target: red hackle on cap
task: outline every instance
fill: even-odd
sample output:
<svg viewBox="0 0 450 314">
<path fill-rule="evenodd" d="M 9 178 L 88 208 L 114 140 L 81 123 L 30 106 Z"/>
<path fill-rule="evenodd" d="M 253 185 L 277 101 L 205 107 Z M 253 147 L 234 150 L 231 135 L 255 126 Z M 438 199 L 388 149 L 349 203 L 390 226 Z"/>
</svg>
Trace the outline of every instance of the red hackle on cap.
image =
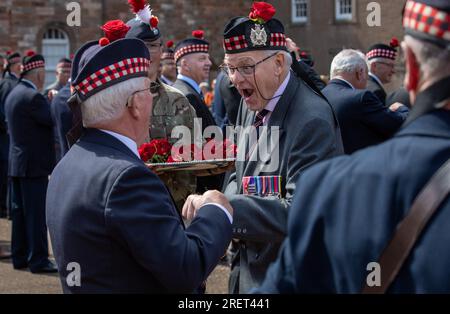
<svg viewBox="0 0 450 314">
<path fill-rule="evenodd" d="M 36 53 L 36 52 L 32 50 L 27 50 L 25 53 L 26 56 L 31 57 L 37 54 Z"/>
<path fill-rule="evenodd" d="M 204 31 L 202 30 L 195 30 L 192 32 L 192 36 L 199 39 L 204 39 Z"/>
<path fill-rule="evenodd" d="M 105 36 L 109 41 L 109 42 L 113 42 L 116 40 L 124 38 L 127 33 L 130 29 L 131 27 L 125 24 L 123 21 L 119 20 L 112 20 L 104 24 L 101 28 L 104 32 Z"/>
<path fill-rule="evenodd" d="M 166 43 L 166 47 L 168 48 L 172 48 L 174 45 L 174 41 L 170 40 Z"/>
<path fill-rule="evenodd" d="M 130 6 L 132 11 L 137 14 L 140 10 L 144 9 L 146 5 L 146 0 L 128 0 L 128 2 Z"/>
<path fill-rule="evenodd" d="M 102 47 L 107 46 L 109 43 L 110 45 L 110 42 L 108 38 L 104 37 L 102 37 L 99 41 L 99 45 Z"/>
<path fill-rule="evenodd" d="M 156 16 L 152 16 L 150 20 L 150 25 L 152 28 L 156 28 L 158 26 L 159 22 L 159 20 Z"/>
<path fill-rule="evenodd" d="M 395 37 L 393 37 L 390 42 L 390 46 L 393 48 L 397 48 L 399 45 L 399 40 Z"/>
<path fill-rule="evenodd" d="M 272 19 L 276 12 L 276 10 L 271 4 L 264 2 L 254 2 L 252 8 L 252 9 L 249 15 L 249 18 L 253 20 L 258 20 L 261 22 L 267 22 Z"/>
</svg>

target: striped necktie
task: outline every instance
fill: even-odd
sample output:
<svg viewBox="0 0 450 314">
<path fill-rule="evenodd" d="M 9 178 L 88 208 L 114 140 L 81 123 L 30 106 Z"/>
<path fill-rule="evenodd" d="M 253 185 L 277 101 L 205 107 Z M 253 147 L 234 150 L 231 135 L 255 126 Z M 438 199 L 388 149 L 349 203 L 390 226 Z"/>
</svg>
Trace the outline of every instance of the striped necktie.
<svg viewBox="0 0 450 314">
<path fill-rule="evenodd" d="M 265 109 L 262 110 L 256 114 L 255 120 L 253 124 L 253 126 L 257 128 L 261 126 L 263 123 L 264 118 L 265 118 L 270 111 Z"/>
</svg>

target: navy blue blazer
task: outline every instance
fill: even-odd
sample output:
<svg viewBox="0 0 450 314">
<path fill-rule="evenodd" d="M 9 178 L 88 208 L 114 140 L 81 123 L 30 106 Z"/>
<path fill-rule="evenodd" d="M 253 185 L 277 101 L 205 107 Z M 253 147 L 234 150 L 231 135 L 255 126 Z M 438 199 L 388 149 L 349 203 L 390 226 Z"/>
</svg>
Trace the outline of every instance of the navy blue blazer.
<svg viewBox="0 0 450 314">
<path fill-rule="evenodd" d="M 5 77 L 0 80 L 0 161 L 4 161 L 6 170 L 9 151 L 9 138 L 7 130 L 7 126 L 5 114 L 5 102 L 6 98 L 14 87 L 18 84 L 18 79 L 14 76 L 9 73 L 6 73 Z"/>
<path fill-rule="evenodd" d="M 54 131 L 53 129 L 55 143 L 55 147 L 56 161 L 60 162 L 58 161 L 66 154 L 69 149 L 67 140 L 66 139 L 66 135 L 72 127 L 73 114 L 68 105 L 67 102 L 71 94 L 70 89 L 70 85 L 69 82 L 66 86 L 59 90 L 58 94 L 53 98 L 51 105 L 51 112 L 52 118 L 54 125 Z"/>
<path fill-rule="evenodd" d="M 166 188 L 157 176 L 147 168 L 141 160 L 119 140 L 99 130 L 87 129 L 84 135 L 70 150 L 55 168 L 48 186 L 46 206 L 47 222 L 64 293 L 191 293 L 207 278 L 223 255 L 231 239 L 231 225 L 225 213 L 215 205 L 204 206 L 186 230 Z M 66 279 L 69 273 L 66 266 L 73 262 L 79 263 L 81 270 L 81 287 L 67 285 Z"/>
<path fill-rule="evenodd" d="M 50 112 L 50 107 L 46 99 L 26 81 L 20 81 L 18 85 L 9 93 L 5 103 L 5 111 L 9 134 L 10 143 L 8 173 L 8 176 L 15 177 L 37 177 L 48 176 L 52 171 L 54 164 L 54 146 L 52 129 L 53 125 Z"/>
<path fill-rule="evenodd" d="M 450 158 L 450 111 L 438 110 L 418 118 L 385 143 L 361 151 L 349 156 L 339 157 L 312 167 L 304 172 L 300 177 L 289 217 L 288 236 L 277 259 L 268 272 L 259 292 L 284 293 L 356 293 L 360 292 L 370 272 L 365 269 L 369 263 L 378 261 L 382 251 L 392 237 L 397 225 L 405 217 L 417 195 L 435 172 Z M 427 226 L 388 292 L 393 293 L 450 293 L 450 251 L 448 247 L 450 240 L 450 197 L 447 198 Z"/>
<path fill-rule="evenodd" d="M 333 107 L 337 115 L 341 130 L 345 153 L 350 154 L 360 149 L 373 145 L 378 144 L 391 137 L 401 126 L 404 121 L 407 117 L 409 110 L 403 106 L 396 112 L 391 111 L 378 100 L 373 93 L 367 90 L 363 90 L 353 89 L 349 84 L 342 80 L 338 79 L 333 79 L 329 83 L 322 91 Z"/>
</svg>

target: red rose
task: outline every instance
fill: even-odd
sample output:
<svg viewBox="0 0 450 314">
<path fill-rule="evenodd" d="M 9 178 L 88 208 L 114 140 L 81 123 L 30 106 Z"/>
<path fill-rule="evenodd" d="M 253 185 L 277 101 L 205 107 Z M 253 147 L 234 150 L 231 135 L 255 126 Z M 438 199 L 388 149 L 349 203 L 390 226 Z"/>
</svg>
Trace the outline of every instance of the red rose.
<svg viewBox="0 0 450 314">
<path fill-rule="evenodd" d="M 276 10 L 271 4 L 264 2 L 254 2 L 252 7 L 252 11 L 250 12 L 249 17 L 251 19 L 261 19 L 265 22 L 266 22 L 272 19 L 276 12 Z"/>
<path fill-rule="evenodd" d="M 156 150 L 155 146 L 150 144 L 151 143 L 144 143 L 139 147 L 139 151 L 138 149 L 141 158 L 144 162 L 148 162 L 152 159 L 156 152 Z"/>
<path fill-rule="evenodd" d="M 120 20 L 112 20 L 103 25 L 101 28 L 104 32 L 105 33 L 105 37 L 111 42 L 125 37 L 130 28 L 130 27 Z"/>
<path fill-rule="evenodd" d="M 171 150 L 171 146 L 169 142 L 165 139 L 161 139 L 159 140 L 154 140 L 149 143 L 153 144 L 156 148 L 156 154 L 159 155 L 164 156 L 169 154 Z"/>
</svg>

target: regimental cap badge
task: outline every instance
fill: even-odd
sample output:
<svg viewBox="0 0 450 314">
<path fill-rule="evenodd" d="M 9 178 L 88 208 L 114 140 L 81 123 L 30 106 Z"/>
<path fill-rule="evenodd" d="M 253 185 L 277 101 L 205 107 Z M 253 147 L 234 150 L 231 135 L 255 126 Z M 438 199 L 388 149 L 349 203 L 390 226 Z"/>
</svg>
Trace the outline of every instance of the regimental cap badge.
<svg viewBox="0 0 450 314">
<path fill-rule="evenodd" d="M 267 33 L 263 26 L 259 24 L 255 24 L 255 27 L 251 29 L 251 33 L 250 38 L 253 46 L 266 46 L 267 42 Z"/>
<path fill-rule="evenodd" d="M 226 54 L 240 53 L 245 51 L 264 50 L 278 50 L 287 51 L 286 42 L 286 38 L 283 24 L 277 19 L 273 18 L 276 10 L 271 4 L 264 2 L 253 2 L 252 9 L 248 17 L 236 17 L 231 19 L 224 28 L 224 35 L 223 46 Z"/>
</svg>

